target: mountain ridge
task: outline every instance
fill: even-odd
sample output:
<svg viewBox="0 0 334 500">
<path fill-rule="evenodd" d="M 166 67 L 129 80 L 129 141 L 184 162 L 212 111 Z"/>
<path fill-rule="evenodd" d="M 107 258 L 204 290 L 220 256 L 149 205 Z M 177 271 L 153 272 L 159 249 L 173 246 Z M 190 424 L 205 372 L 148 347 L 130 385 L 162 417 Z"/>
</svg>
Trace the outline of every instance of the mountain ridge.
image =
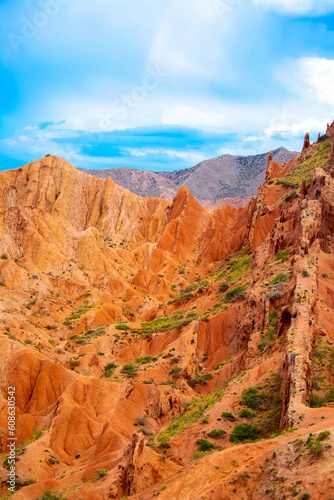
<svg viewBox="0 0 334 500">
<path fill-rule="evenodd" d="M 214 159 L 206 160 L 190 168 L 168 172 L 130 169 L 124 167 L 99 170 L 79 169 L 81 171 L 99 177 L 105 178 L 109 176 L 120 185 L 133 192 L 144 197 L 160 197 L 171 201 L 181 187 L 186 186 L 197 200 L 205 207 L 212 208 L 225 204 L 234 206 L 239 204 L 233 199 L 250 199 L 252 195 L 255 195 L 258 187 L 264 180 L 270 152 L 261 154 L 246 156 L 222 155 Z M 300 154 L 281 147 L 272 152 L 274 160 L 280 163 L 286 163 Z"/>
</svg>

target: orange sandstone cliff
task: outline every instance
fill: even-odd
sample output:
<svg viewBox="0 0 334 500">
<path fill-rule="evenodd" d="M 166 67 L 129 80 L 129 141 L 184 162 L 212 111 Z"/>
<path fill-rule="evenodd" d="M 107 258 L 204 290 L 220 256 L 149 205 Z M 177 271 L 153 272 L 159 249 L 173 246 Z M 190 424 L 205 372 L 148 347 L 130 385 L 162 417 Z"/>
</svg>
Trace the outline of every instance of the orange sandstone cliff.
<svg viewBox="0 0 334 500">
<path fill-rule="evenodd" d="M 306 498 L 329 500 L 334 494 L 334 320 L 334 127 L 333 123 L 314 145 L 305 140 L 301 156 L 281 166 L 270 158 L 265 182 L 246 207 L 205 210 L 186 188 L 181 188 L 172 203 L 162 199 L 141 198 L 111 181 L 82 173 L 60 158 L 49 156 L 16 170 L 0 172 L 0 350 L 1 390 L 0 411 L 1 495 L 7 499 L 10 466 L 8 416 L 9 387 L 15 387 L 16 486 L 12 499 L 33 500 L 38 498 L 97 499 L 204 499 L 208 500 Z"/>
</svg>

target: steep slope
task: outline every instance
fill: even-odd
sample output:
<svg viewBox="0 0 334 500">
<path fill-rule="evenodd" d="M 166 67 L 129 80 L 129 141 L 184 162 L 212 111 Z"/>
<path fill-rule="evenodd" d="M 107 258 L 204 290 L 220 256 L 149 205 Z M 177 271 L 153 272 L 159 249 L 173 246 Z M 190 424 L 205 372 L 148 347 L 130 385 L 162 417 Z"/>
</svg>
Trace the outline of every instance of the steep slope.
<svg viewBox="0 0 334 500">
<path fill-rule="evenodd" d="M 171 203 L 161 199 L 142 199 L 116 185 L 111 179 L 99 179 L 79 172 L 60 158 L 48 157 L 14 171 L 0 173 L 0 388 L 1 495 L 8 493 L 8 401 L 15 395 L 16 425 L 16 490 L 12 499 L 36 500 L 47 491 L 56 492 L 54 498 L 85 499 L 131 498 L 148 500 L 156 496 L 179 499 L 300 498 L 324 499 L 334 495 L 333 466 L 334 424 L 333 322 L 334 244 L 334 122 L 323 137 L 303 150 L 300 157 L 282 165 L 269 156 L 265 181 L 247 207 L 235 209 L 226 206 L 206 212 L 184 186 Z"/>
<path fill-rule="evenodd" d="M 137 194 L 144 197 L 157 196 L 171 201 L 181 187 L 186 186 L 194 197 L 206 208 L 217 208 L 223 204 L 233 206 L 237 203 L 234 198 L 248 199 L 255 193 L 259 185 L 263 182 L 268 161 L 269 153 L 259 155 L 245 157 L 241 156 L 225 155 L 205 161 L 191 168 L 169 172 L 154 172 L 147 170 L 143 171 L 125 168 L 115 168 L 100 170 L 91 170 L 79 169 L 83 172 L 102 178 L 111 177 L 116 183 Z M 272 152 L 274 160 L 280 163 L 285 163 L 299 155 L 282 147 Z M 246 206 L 240 203 L 235 206 Z"/>
</svg>

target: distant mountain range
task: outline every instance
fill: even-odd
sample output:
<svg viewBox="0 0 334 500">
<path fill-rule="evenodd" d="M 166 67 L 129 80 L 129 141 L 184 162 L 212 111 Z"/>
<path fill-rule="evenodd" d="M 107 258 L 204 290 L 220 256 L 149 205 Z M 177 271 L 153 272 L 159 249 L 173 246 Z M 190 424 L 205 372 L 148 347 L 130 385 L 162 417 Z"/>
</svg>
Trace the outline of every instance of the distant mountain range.
<svg viewBox="0 0 334 500">
<path fill-rule="evenodd" d="M 84 172 L 102 178 L 110 177 L 119 185 L 143 197 L 159 197 L 171 201 L 182 186 L 187 187 L 194 197 L 206 208 L 216 208 L 224 203 L 233 206 L 244 206 L 252 194 L 256 194 L 258 186 L 263 183 L 268 162 L 269 152 L 251 156 L 243 156 L 223 155 L 213 159 L 206 160 L 191 168 L 166 172 L 155 172 L 148 170 L 140 170 L 122 167 L 99 170 L 78 169 Z M 297 152 L 290 151 L 283 147 L 273 150 L 273 161 L 283 164 L 298 156 Z"/>
</svg>

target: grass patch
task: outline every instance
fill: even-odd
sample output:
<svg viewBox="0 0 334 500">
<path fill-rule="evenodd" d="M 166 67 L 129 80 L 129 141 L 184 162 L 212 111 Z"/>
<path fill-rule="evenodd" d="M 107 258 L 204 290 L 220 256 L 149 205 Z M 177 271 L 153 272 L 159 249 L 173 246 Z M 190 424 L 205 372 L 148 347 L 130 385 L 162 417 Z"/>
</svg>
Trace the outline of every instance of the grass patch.
<svg viewBox="0 0 334 500">
<path fill-rule="evenodd" d="M 197 399 L 193 400 L 193 402 L 187 406 L 187 410 L 183 413 L 175 417 L 173 423 L 166 429 L 160 434 L 158 439 L 160 443 L 168 442 L 172 436 L 180 433 L 191 425 L 204 415 L 204 412 L 214 404 L 221 399 L 221 398 L 226 391 L 227 383 L 222 388 L 214 390 L 215 392 L 207 396 Z"/>
<path fill-rule="evenodd" d="M 291 250 L 289 249 L 285 249 L 287 250 L 281 250 L 276 253 L 276 260 L 279 261 L 287 261 L 288 258 Z"/>
<path fill-rule="evenodd" d="M 278 285 L 278 284 L 287 282 L 290 278 L 290 276 L 291 275 L 280 272 L 272 279 L 271 284 L 274 285 Z"/>
<path fill-rule="evenodd" d="M 151 335 L 154 333 L 166 332 L 174 329 L 178 327 L 184 326 L 190 324 L 194 320 L 198 318 L 198 314 L 195 312 L 191 312 L 186 315 L 184 311 L 177 311 L 173 316 L 168 315 L 155 319 L 150 322 L 145 322 L 141 323 L 141 329 L 133 330 L 136 333 L 141 333 L 145 336 Z"/>
<path fill-rule="evenodd" d="M 199 439 L 198 438 L 197 443 L 199 446 L 200 451 L 204 452 L 209 451 L 211 451 L 215 446 L 214 444 L 205 439 Z"/>
<path fill-rule="evenodd" d="M 327 139 L 317 144 L 315 148 L 311 151 L 309 155 L 303 163 L 299 163 L 292 171 L 281 178 L 276 180 L 276 184 L 281 184 L 288 187 L 292 187 L 296 189 L 300 187 L 303 179 L 305 179 L 306 184 L 309 184 L 312 178 L 313 172 L 315 168 L 319 167 L 323 168 L 327 167 L 329 163 L 330 141 Z"/>
<path fill-rule="evenodd" d="M 242 409 L 240 413 L 240 417 L 243 418 L 251 419 L 252 418 L 256 415 L 249 410 L 247 409 Z"/>
<path fill-rule="evenodd" d="M 246 410 L 244 414 L 244 408 L 241 412 L 240 416 L 244 415 L 247 418 L 254 418 L 254 425 L 258 427 L 261 431 L 261 436 L 266 437 L 278 432 L 281 415 L 281 394 L 280 389 L 281 381 L 278 374 L 273 373 L 264 381 L 263 385 L 248 388 L 243 391 L 242 396 L 241 403 L 254 411 Z"/>
<path fill-rule="evenodd" d="M 129 378 L 135 378 L 137 374 L 138 371 L 138 367 L 133 363 L 129 363 L 124 365 L 121 371 L 123 373 Z"/>
<path fill-rule="evenodd" d="M 221 437 L 226 434 L 226 431 L 222 429 L 212 429 L 207 435 L 212 438 L 217 438 Z"/>
<path fill-rule="evenodd" d="M 68 339 L 73 341 L 74 339 L 77 344 L 86 344 L 90 343 L 93 339 L 99 337 L 104 334 L 105 334 L 105 326 L 101 326 L 95 329 L 90 329 L 84 333 L 83 334 L 83 331 L 81 335 L 73 335 Z"/>
<path fill-rule="evenodd" d="M 250 282 L 238 286 L 228 291 L 225 295 L 225 296 L 223 300 L 224 303 L 230 303 L 240 299 L 241 298 L 245 296 L 247 287 L 249 286 Z"/>
<path fill-rule="evenodd" d="M 84 301 L 82 305 L 74 312 L 72 314 L 65 318 L 64 323 L 66 325 L 72 324 L 71 323 L 72 321 L 77 319 L 94 307 L 97 306 L 93 303 L 88 305 L 88 301 Z"/>
<path fill-rule="evenodd" d="M 236 421 L 237 419 L 237 418 L 233 413 L 229 412 L 225 412 L 227 411 L 224 412 L 223 411 L 221 415 L 224 419 L 232 421 Z"/>
<path fill-rule="evenodd" d="M 188 385 L 193 388 L 197 385 L 200 384 L 200 385 L 207 384 L 208 380 L 212 379 L 212 375 L 211 373 L 207 373 L 205 374 L 196 376 L 194 379 L 190 378 L 188 381 Z"/>
<path fill-rule="evenodd" d="M 104 368 L 105 373 L 104 374 L 105 377 L 110 377 L 112 376 L 114 372 L 117 367 L 117 365 L 113 362 L 109 362 Z"/>
<path fill-rule="evenodd" d="M 236 424 L 230 436 L 230 441 L 236 443 L 248 441 L 256 441 L 260 436 L 262 432 L 260 428 L 254 425 L 244 423 L 242 424 Z"/>
<path fill-rule="evenodd" d="M 115 324 L 115 329 L 123 331 L 125 331 L 129 330 L 129 326 L 124 324 L 117 324 L 116 326 Z"/>
</svg>

